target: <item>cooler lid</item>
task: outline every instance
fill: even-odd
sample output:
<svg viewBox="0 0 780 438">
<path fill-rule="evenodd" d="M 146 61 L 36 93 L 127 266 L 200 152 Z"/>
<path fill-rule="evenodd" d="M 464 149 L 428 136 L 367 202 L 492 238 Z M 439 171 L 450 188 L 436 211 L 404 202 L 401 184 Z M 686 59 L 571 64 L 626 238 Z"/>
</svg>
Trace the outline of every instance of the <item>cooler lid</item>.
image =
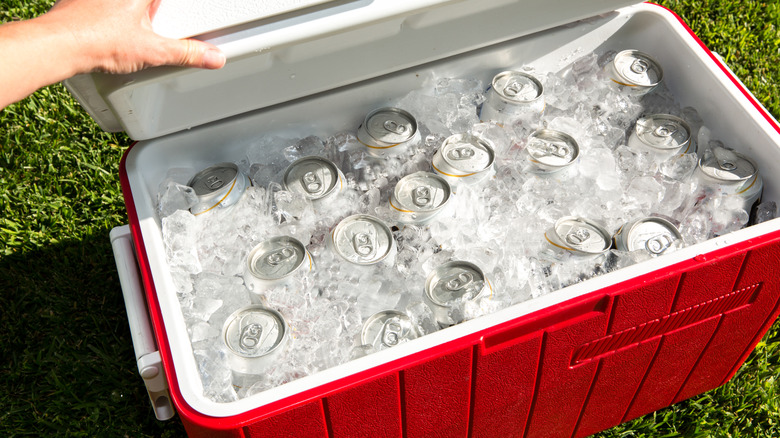
<svg viewBox="0 0 780 438">
<path fill-rule="evenodd" d="M 66 81 L 66 86 L 105 131 L 124 131 L 135 140 L 150 139 L 364 80 L 618 9 L 633 4 L 636 0 L 283 0 L 256 2 L 237 0 L 213 0 L 197 2 L 186 0 L 163 0 L 153 24 L 155 31 L 163 35 L 177 37 L 192 36 L 219 46 L 229 59 L 224 69 L 213 71 L 184 68 L 160 67 L 125 75 L 94 73 L 77 76 Z M 522 60 L 507 60 L 510 65 L 522 64 Z"/>
</svg>

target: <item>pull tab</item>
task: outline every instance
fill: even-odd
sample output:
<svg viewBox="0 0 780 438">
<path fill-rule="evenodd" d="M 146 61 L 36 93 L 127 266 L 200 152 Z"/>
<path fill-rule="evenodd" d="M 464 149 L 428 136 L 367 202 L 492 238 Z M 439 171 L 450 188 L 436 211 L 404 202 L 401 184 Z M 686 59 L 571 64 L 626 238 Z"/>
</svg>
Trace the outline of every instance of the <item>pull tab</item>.
<svg viewBox="0 0 780 438">
<path fill-rule="evenodd" d="M 570 244 L 577 246 L 581 245 L 587 241 L 590 237 L 590 232 L 584 228 L 580 228 L 573 232 L 567 234 L 565 240 Z"/>
<path fill-rule="evenodd" d="M 319 176 L 314 172 L 309 171 L 305 173 L 301 179 L 303 186 L 307 193 L 312 194 L 316 194 L 320 192 L 323 186 L 323 184 Z"/>
<path fill-rule="evenodd" d="M 353 238 L 353 246 L 357 254 L 362 257 L 367 258 L 373 254 L 375 250 L 375 245 L 371 236 L 367 233 L 356 233 Z"/>
<path fill-rule="evenodd" d="M 222 181 L 219 177 L 215 175 L 210 175 L 206 180 L 206 184 L 211 190 L 215 190 L 223 186 L 224 185 L 224 181 Z"/>
<path fill-rule="evenodd" d="M 512 81 L 506 85 L 504 89 L 504 93 L 509 97 L 514 97 L 521 93 L 526 86 L 525 84 L 520 83 L 516 81 Z"/>
<path fill-rule="evenodd" d="M 384 129 L 390 132 L 400 135 L 404 134 L 407 130 L 406 126 L 398 123 L 393 120 L 386 120 L 383 124 Z"/>
<path fill-rule="evenodd" d="M 451 149 L 447 154 L 448 158 L 455 160 L 466 160 L 474 157 L 476 153 L 472 146 L 461 146 Z"/>
<path fill-rule="evenodd" d="M 261 325 L 256 323 L 251 323 L 246 325 L 242 326 L 239 339 L 239 344 L 241 348 L 247 351 L 251 351 L 255 349 L 260 345 L 263 332 L 263 329 Z"/>
<path fill-rule="evenodd" d="M 659 255 L 666 251 L 670 247 L 672 246 L 673 242 L 672 236 L 667 234 L 660 234 L 647 240 L 645 244 L 645 247 L 647 251 L 654 255 Z"/>
<path fill-rule="evenodd" d="M 286 246 L 268 255 L 266 259 L 269 265 L 273 266 L 277 266 L 296 257 L 296 250 L 292 247 Z"/>
<path fill-rule="evenodd" d="M 712 149 L 718 165 L 722 170 L 731 171 L 737 169 L 737 163 L 736 165 L 738 159 L 735 153 L 724 148 L 720 147 L 716 147 Z"/>
<path fill-rule="evenodd" d="M 676 125 L 669 124 L 659 126 L 654 130 L 653 134 L 658 137 L 667 138 L 673 136 L 678 130 Z"/>
<path fill-rule="evenodd" d="M 535 142 L 532 148 L 541 153 L 542 156 L 552 156 L 560 158 L 565 158 L 571 153 L 571 149 L 568 145 L 549 142 L 543 140 L 539 140 Z"/>
<path fill-rule="evenodd" d="M 382 343 L 387 346 L 390 347 L 397 345 L 401 341 L 403 332 L 403 328 L 400 321 L 396 318 L 392 318 L 384 322 L 382 330 Z"/>
<path fill-rule="evenodd" d="M 634 60 L 630 67 L 630 70 L 634 73 L 638 74 L 642 74 L 646 73 L 649 68 L 649 65 L 645 60 L 641 59 L 638 59 Z"/>
<path fill-rule="evenodd" d="M 415 205 L 422 207 L 428 205 L 431 201 L 431 192 L 429 186 L 419 186 L 414 188 L 412 192 L 412 200 Z"/>
<path fill-rule="evenodd" d="M 472 274 L 467 272 L 462 272 L 449 279 L 444 285 L 445 289 L 452 292 L 462 290 L 466 288 L 473 283 L 474 279 Z"/>
</svg>

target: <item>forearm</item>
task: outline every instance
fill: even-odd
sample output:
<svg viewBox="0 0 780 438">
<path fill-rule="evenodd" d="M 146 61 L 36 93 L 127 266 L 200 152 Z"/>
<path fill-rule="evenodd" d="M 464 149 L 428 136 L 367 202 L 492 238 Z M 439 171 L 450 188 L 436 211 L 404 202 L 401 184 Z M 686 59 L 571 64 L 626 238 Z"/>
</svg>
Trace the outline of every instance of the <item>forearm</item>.
<svg viewBox="0 0 780 438">
<path fill-rule="evenodd" d="M 8 23 L 0 26 L 0 60 L 0 81 L 2 85 L 0 95 L 0 108 L 24 98 L 39 88 L 64 80 L 82 71 L 85 67 L 85 61 L 81 59 L 75 39 L 66 28 L 50 22 L 45 15 L 29 21 Z"/>
</svg>

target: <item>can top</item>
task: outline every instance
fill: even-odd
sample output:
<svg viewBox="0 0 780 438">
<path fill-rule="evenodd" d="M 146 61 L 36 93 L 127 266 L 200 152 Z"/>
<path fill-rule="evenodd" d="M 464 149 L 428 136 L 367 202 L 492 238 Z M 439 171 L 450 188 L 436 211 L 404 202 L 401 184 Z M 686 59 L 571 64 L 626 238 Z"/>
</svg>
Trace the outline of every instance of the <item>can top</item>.
<svg viewBox="0 0 780 438">
<path fill-rule="evenodd" d="M 405 142 L 411 139 L 417 131 L 417 121 L 411 114 L 404 110 L 398 108 L 386 107 L 372 111 L 365 118 L 364 124 L 366 131 L 372 138 L 382 143 L 391 144 L 397 144 Z"/>
<path fill-rule="evenodd" d="M 530 74 L 516 71 L 505 71 L 496 75 L 492 81 L 492 87 L 498 95 L 510 102 L 515 103 L 528 103 L 538 99 L 543 95 L 543 86 L 541 82 Z"/>
<path fill-rule="evenodd" d="M 675 251 L 682 246 L 682 236 L 678 230 L 672 223 L 665 219 L 657 217 L 648 217 L 627 224 L 628 229 L 622 228 L 617 233 L 624 242 L 626 250 L 631 251 L 643 250 L 654 256 Z"/>
<path fill-rule="evenodd" d="M 682 118 L 667 114 L 656 114 L 640 118 L 636 123 L 634 129 L 638 139 L 651 148 L 662 150 L 677 150 L 687 145 L 691 139 L 691 130 L 688 124 Z"/>
<path fill-rule="evenodd" d="M 487 281 L 481 269 L 472 263 L 464 261 L 451 261 L 439 266 L 430 273 L 426 281 L 425 292 L 429 299 L 435 304 L 441 306 L 448 306 L 457 302 L 473 300 L 479 298 L 486 289 Z"/>
<path fill-rule="evenodd" d="M 288 329 L 283 317 L 277 311 L 257 305 L 242 308 L 230 315 L 223 327 L 222 335 L 226 346 L 236 355 L 249 359 L 263 357 L 282 347 L 286 338 Z"/>
<path fill-rule="evenodd" d="M 706 175 L 714 179 L 724 183 L 735 183 L 747 180 L 757 175 L 758 168 L 755 162 L 751 159 L 739 153 L 720 147 L 712 148 L 712 153 L 703 155 L 698 164 L 699 169 Z"/>
<path fill-rule="evenodd" d="M 296 239 L 288 236 L 278 236 L 265 241 L 257 245 L 250 253 L 248 257 L 248 268 L 251 275 L 262 280 L 271 281 L 283 279 L 299 269 L 306 259 L 306 250 L 302 243 Z"/>
<path fill-rule="evenodd" d="M 302 194 L 308 198 L 314 200 L 322 199 L 335 191 L 341 182 L 340 173 L 336 165 L 331 161 L 325 158 L 316 156 L 310 156 L 298 159 L 289 166 L 285 172 L 283 179 L 283 183 L 286 190 Z"/>
<path fill-rule="evenodd" d="M 398 210 L 412 212 L 429 212 L 439 210 L 448 202 L 451 197 L 451 188 L 449 183 L 443 178 L 438 175 L 428 172 L 416 172 L 416 173 L 405 176 L 396 184 L 394 191 L 394 197 L 398 205 L 393 205 L 391 197 L 391 205 Z"/>
<path fill-rule="evenodd" d="M 626 82 L 622 85 L 652 87 L 660 83 L 663 78 L 663 72 L 661 66 L 650 56 L 642 52 L 635 50 L 625 50 L 618 53 L 614 58 L 613 63 L 615 71 L 621 80 Z"/>
<path fill-rule="evenodd" d="M 595 255 L 603 253 L 611 247 L 612 239 L 611 235 L 602 227 L 594 222 L 580 217 L 564 217 L 555 222 L 552 231 L 553 235 L 544 234 L 549 243 L 555 246 L 575 253 Z"/>
<path fill-rule="evenodd" d="M 191 178 L 187 185 L 192 187 L 198 197 L 202 199 L 221 192 L 235 183 L 239 171 L 237 165 L 226 162 L 214 165 L 199 172 Z"/>
<path fill-rule="evenodd" d="M 493 147 L 488 141 L 470 134 L 456 134 L 447 138 L 442 145 L 439 152 L 446 163 L 457 171 L 469 174 L 478 173 L 491 167 L 495 159 L 495 153 Z"/>
<path fill-rule="evenodd" d="M 543 169 L 552 171 L 561 169 L 571 164 L 578 158 L 580 150 L 578 144 L 574 138 L 564 132 L 545 129 L 535 131 L 531 136 L 526 146 L 530 161 Z"/>
<path fill-rule="evenodd" d="M 370 215 L 358 214 L 343 219 L 332 231 L 332 239 L 336 252 L 343 258 L 352 263 L 360 265 L 369 265 L 377 263 L 386 258 L 392 249 L 394 244 L 392 233 L 388 226 L 379 219 Z"/>
<path fill-rule="evenodd" d="M 377 313 L 369 317 L 363 325 L 361 333 L 361 343 L 364 345 L 372 345 L 375 349 L 379 350 L 392 347 L 417 337 L 410 318 L 407 314 L 394 310 L 385 310 Z"/>
</svg>

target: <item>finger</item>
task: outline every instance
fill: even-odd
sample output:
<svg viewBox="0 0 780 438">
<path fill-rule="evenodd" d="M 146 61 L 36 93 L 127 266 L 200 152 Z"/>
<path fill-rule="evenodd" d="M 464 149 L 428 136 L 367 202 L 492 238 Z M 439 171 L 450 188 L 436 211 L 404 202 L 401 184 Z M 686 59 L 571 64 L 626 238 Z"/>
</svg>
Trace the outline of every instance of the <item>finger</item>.
<svg viewBox="0 0 780 438">
<path fill-rule="evenodd" d="M 156 14 L 158 10 L 162 0 L 152 0 L 149 5 L 149 17 L 150 21 L 153 19 Z"/>
<path fill-rule="evenodd" d="M 166 60 L 166 64 L 209 69 L 217 69 L 223 67 L 226 61 L 225 55 L 215 46 L 200 41 L 189 39 L 171 40 L 171 50 L 169 50 L 170 59 Z"/>
</svg>

